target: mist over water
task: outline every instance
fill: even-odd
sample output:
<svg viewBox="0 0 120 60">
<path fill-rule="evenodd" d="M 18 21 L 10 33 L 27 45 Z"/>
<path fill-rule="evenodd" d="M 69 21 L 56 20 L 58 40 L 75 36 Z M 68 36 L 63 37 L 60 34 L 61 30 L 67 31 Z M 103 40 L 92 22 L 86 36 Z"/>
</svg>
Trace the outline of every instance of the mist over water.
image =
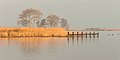
<svg viewBox="0 0 120 60">
<path fill-rule="evenodd" d="M 87 39 L 85 36 L 77 38 L 78 37 L 71 38 L 73 37 L 67 38 L 51 38 L 53 37 L 47 38 L 42 38 L 44 37 L 38 38 L 10 38 L 9 40 L 6 38 L 1 38 L 0 41 L 0 60 L 120 60 L 120 46 L 119 48 L 120 44 L 119 45 L 120 41 L 120 32 L 100 32 L 100 36 L 98 37 L 89 37 L 88 35 Z"/>
</svg>

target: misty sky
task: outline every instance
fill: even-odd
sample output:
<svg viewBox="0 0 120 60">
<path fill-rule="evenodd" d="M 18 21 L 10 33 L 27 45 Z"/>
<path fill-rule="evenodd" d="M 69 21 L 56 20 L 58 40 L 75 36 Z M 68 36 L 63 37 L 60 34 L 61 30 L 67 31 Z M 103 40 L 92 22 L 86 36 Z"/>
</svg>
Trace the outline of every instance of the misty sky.
<svg viewBox="0 0 120 60">
<path fill-rule="evenodd" d="M 78 28 L 95 27 L 100 28 L 104 27 L 113 28 L 120 28 L 120 0 L 0 0 L 0 26 L 16 26 L 16 21 L 18 17 L 18 16 L 21 12 L 23 10 L 27 8 L 34 8 L 41 9 L 44 14 L 43 18 L 45 18 L 47 15 L 52 14 L 56 14 L 62 18 L 63 17 L 67 19 L 68 19 L 70 26 L 70 27 L 74 28 Z"/>
</svg>

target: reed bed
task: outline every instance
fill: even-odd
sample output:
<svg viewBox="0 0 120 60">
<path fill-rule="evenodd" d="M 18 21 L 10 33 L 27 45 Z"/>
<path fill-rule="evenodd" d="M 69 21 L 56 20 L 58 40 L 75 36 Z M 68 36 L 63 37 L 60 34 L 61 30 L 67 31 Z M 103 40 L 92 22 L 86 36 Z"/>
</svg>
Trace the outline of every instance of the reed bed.
<svg viewBox="0 0 120 60">
<path fill-rule="evenodd" d="M 67 36 L 67 31 L 64 30 L 66 29 L 60 28 L 0 28 L 0 37 L 63 37 Z"/>
</svg>

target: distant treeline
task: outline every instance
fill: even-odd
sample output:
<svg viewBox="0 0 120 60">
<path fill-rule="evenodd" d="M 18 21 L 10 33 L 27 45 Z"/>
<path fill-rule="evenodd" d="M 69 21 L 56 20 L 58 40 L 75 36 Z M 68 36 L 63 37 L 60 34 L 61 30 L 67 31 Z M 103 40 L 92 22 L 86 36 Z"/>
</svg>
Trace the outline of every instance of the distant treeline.
<svg viewBox="0 0 120 60">
<path fill-rule="evenodd" d="M 120 28 L 85 28 L 84 31 L 120 31 Z"/>
<path fill-rule="evenodd" d="M 104 29 L 100 28 L 85 28 L 85 31 L 104 31 Z"/>
</svg>

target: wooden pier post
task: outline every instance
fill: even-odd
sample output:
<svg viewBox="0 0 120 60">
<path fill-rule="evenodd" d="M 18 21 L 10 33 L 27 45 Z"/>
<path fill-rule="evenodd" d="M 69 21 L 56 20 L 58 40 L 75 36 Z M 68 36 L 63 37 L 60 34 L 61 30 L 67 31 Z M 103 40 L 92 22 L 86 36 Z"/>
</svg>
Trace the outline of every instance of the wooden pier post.
<svg viewBox="0 0 120 60">
<path fill-rule="evenodd" d="M 97 37 L 99 37 L 99 32 L 97 32 Z"/>
<path fill-rule="evenodd" d="M 93 37 L 95 38 L 95 34 L 96 35 L 94 31 L 93 33 Z"/>
<path fill-rule="evenodd" d="M 77 32 L 77 37 L 79 37 L 79 32 Z"/>
<path fill-rule="evenodd" d="M 74 45 L 74 32 L 72 32 L 72 41 Z"/>
<path fill-rule="evenodd" d="M 89 35 L 91 39 L 91 31 L 89 34 Z"/>
<path fill-rule="evenodd" d="M 69 36 L 69 31 L 68 33 L 68 38 Z"/>
<path fill-rule="evenodd" d="M 87 39 L 87 31 L 85 34 L 85 35 Z"/>
<path fill-rule="evenodd" d="M 83 32 L 81 32 L 81 35 L 83 35 Z"/>
<path fill-rule="evenodd" d="M 74 32 L 72 32 L 72 37 L 74 37 Z"/>
<path fill-rule="evenodd" d="M 77 43 L 79 39 L 79 32 L 77 32 Z"/>
</svg>

